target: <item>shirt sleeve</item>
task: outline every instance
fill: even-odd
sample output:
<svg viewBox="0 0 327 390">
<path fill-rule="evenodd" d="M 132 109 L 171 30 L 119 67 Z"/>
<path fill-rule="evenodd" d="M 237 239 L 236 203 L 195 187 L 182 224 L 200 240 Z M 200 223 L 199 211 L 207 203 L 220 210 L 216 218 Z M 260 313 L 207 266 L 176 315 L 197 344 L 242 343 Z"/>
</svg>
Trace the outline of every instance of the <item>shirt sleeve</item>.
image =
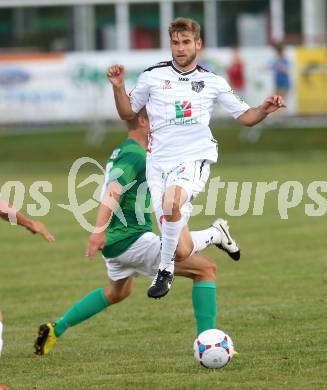
<svg viewBox="0 0 327 390">
<path fill-rule="evenodd" d="M 137 113 L 145 106 L 148 101 L 150 93 L 149 76 L 149 72 L 143 72 L 139 77 L 137 83 L 135 87 L 129 94 L 131 105 L 133 112 Z"/>
<path fill-rule="evenodd" d="M 217 102 L 222 105 L 225 110 L 226 110 L 236 119 L 248 110 L 251 107 L 246 103 L 245 103 L 243 99 L 235 93 L 227 82 L 227 81 L 220 77 L 219 82 L 218 93 L 217 98 Z"/>
<path fill-rule="evenodd" d="M 135 181 L 140 173 L 140 172 L 145 170 L 145 159 L 137 153 L 126 153 L 112 165 L 114 166 L 111 167 L 108 179 L 108 183 L 113 181 L 117 181 L 121 186 L 132 185 Z"/>
</svg>

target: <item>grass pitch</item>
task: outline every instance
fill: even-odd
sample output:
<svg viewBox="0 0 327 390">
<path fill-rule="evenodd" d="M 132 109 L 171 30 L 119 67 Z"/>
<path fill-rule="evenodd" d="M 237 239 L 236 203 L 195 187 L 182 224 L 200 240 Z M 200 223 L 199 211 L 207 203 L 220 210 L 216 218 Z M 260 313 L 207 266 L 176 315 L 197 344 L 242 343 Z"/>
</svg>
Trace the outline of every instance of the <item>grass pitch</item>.
<svg viewBox="0 0 327 390">
<path fill-rule="evenodd" d="M 231 336 L 240 354 L 223 370 L 207 370 L 195 364 L 192 353 L 195 330 L 191 301 L 191 280 L 177 278 L 169 295 L 160 301 L 149 300 L 145 295 L 150 280 L 141 277 L 135 280 L 134 293 L 124 302 L 108 308 L 105 312 L 69 330 L 64 334 L 51 354 L 45 357 L 34 356 L 32 347 L 39 323 L 56 319 L 75 301 L 92 289 L 107 285 L 105 268 L 100 257 L 91 262 L 85 259 L 84 254 L 88 233 L 81 228 L 71 213 L 58 207 L 57 203 L 67 203 L 67 173 L 75 158 L 85 155 L 104 161 L 110 149 L 123 138 L 124 134 L 117 133 L 109 135 L 101 147 L 90 147 L 85 144 L 81 133 L 37 136 L 4 137 L 0 139 L 4 152 L 0 157 L 1 169 L 1 185 L 10 180 L 20 180 L 26 188 L 24 204 L 35 203 L 27 193 L 34 180 L 49 180 L 52 184 L 52 192 L 45 194 L 51 203 L 50 213 L 41 219 L 56 236 L 56 243 L 49 244 L 18 227 L 0 221 L 1 253 L 0 277 L 1 309 L 5 316 L 4 349 L 0 362 L 0 384 L 5 384 L 13 390 L 50 389 L 252 389 L 324 389 L 327 382 L 327 341 L 326 214 L 320 217 L 310 217 L 305 214 L 305 204 L 314 202 L 305 194 L 309 183 L 317 180 L 326 181 L 327 151 L 326 130 L 267 130 L 257 145 L 238 143 L 236 131 L 222 132 L 221 164 L 214 167 L 211 176 L 220 176 L 223 181 L 278 181 L 278 186 L 288 180 L 302 183 L 305 195 L 298 206 L 288 211 L 288 220 L 280 218 L 277 199 L 278 190 L 267 195 L 262 216 L 253 216 L 253 196 L 249 209 L 243 216 L 229 217 L 225 211 L 226 188 L 219 195 L 216 214 L 227 218 L 242 249 L 242 260 L 235 264 L 222 252 L 210 247 L 205 252 L 218 261 L 218 326 Z M 208 226 L 214 217 L 201 213 L 189 223 L 194 230 Z M 95 188 L 91 186 L 81 193 L 81 201 L 87 199 Z M 195 204 L 205 203 L 207 194 L 202 194 Z M 94 211 L 87 216 L 91 222 L 95 216 Z"/>
</svg>

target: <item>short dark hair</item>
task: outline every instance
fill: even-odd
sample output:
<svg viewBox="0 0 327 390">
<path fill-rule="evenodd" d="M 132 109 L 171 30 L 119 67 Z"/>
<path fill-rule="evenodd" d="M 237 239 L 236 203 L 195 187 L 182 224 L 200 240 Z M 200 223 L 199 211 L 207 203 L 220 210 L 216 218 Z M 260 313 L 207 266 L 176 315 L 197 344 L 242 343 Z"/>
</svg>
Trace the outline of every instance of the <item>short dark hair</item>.
<svg viewBox="0 0 327 390">
<path fill-rule="evenodd" d="M 140 117 L 142 117 L 146 119 L 148 119 L 147 111 L 146 110 L 145 105 L 136 115 L 133 119 L 129 120 L 126 121 L 128 129 L 130 130 L 134 130 L 138 128 L 139 127 L 139 123 L 138 121 Z"/>
<path fill-rule="evenodd" d="M 192 19 L 188 18 L 178 17 L 172 22 L 171 23 L 168 30 L 170 38 L 172 38 L 172 34 L 176 32 L 181 32 L 188 31 L 193 33 L 195 39 L 199 39 L 200 37 L 201 28 L 199 23 Z"/>
</svg>

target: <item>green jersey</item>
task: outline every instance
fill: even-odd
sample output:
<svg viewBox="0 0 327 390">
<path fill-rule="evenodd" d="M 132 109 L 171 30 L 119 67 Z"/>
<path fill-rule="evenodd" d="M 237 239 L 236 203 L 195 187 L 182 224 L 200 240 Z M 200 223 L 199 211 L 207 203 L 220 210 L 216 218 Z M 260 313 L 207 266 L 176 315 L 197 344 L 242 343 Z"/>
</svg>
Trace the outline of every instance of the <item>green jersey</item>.
<svg viewBox="0 0 327 390">
<path fill-rule="evenodd" d="M 105 184 L 116 180 L 123 188 L 123 193 L 121 194 L 119 204 L 113 212 L 109 225 L 106 230 L 106 243 L 102 252 L 106 258 L 116 257 L 124 252 L 144 233 L 152 231 L 152 224 L 149 211 L 150 203 L 150 194 L 147 186 L 145 174 L 146 164 L 146 152 L 137 142 L 132 139 L 127 139 L 114 150 L 107 162 L 105 177 Z"/>
</svg>

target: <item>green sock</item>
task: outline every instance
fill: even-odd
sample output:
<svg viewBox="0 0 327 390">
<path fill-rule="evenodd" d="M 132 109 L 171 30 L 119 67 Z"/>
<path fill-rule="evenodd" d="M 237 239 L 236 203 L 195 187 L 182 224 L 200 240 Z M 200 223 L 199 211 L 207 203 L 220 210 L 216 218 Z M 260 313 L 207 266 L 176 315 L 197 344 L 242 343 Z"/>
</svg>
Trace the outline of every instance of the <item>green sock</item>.
<svg viewBox="0 0 327 390">
<path fill-rule="evenodd" d="M 80 323 L 105 309 L 110 304 L 104 292 L 104 288 L 100 288 L 90 292 L 90 293 L 86 295 L 79 301 L 69 308 L 63 316 L 59 320 L 55 321 L 55 326 L 54 331 L 56 336 L 60 337 L 68 328 Z"/>
<path fill-rule="evenodd" d="M 216 328 L 216 317 L 217 313 L 216 296 L 216 283 L 214 282 L 200 281 L 202 282 L 194 282 L 192 292 L 192 300 L 194 312 L 195 320 L 196 318 L 197 335 L 204 331 L 208 329 Z"/>
</svg>

